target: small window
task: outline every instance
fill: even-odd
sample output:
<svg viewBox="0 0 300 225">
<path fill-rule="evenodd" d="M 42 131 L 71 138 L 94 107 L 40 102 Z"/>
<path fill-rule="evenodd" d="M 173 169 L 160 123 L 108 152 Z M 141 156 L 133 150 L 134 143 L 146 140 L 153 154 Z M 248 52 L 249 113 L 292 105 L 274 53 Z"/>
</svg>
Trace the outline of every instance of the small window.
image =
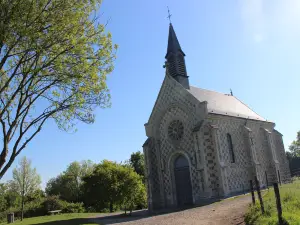
<svg viewBox="0 0 300 225">
<path fill-rule="evenodd" d="M 230 157 L 231 163 L 235 163 L 235 157 L 233 147 L 231 135 L 228 133 L 227 136 L 229 151 L 230 155 L 229 153 Z"/>
<path fill-rule="evenodd" d="M 251 145 L 255 145 L 254 144 L 252 136 L 250 139 L 251 141 Z"/>
</svg>

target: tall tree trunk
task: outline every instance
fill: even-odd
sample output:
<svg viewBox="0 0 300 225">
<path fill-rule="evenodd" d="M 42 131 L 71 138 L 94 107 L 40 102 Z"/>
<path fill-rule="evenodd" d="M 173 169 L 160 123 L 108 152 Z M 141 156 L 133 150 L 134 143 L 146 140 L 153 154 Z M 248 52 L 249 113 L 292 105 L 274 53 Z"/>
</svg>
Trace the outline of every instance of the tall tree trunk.
<svg viewBox="0 0 300 225">
<path fill-rule="evenodd" d="M 23 221 L 24 213 L 24 202 L 25 198 L 24 200 L 25 194 L 25 185 L 26 173 L 26 169 L 24 163 L 23 165 L 23 174 L 22 189 L 22 196 L 21 205 L 22 203 L 21 208 L 21 221 Z"/>
<path fill-rule="evenodd" d="M 24 213 L 24 194 L 22 194 L 22 198 L 21 203 L 22 204 L 21 207 L 21 221 L 23 221 Z"/>
<path fill-rule="evenodd" d="M 114 212 L 113 211 L 113 203 L 114 202 L 110 201 L 110 213 Z"/>
<path fill-rule="evenodd" d="M 132 210 L 133 208 L 131 203 L 130 208 L 130 217 L 132 214 Z"/>
</svg>

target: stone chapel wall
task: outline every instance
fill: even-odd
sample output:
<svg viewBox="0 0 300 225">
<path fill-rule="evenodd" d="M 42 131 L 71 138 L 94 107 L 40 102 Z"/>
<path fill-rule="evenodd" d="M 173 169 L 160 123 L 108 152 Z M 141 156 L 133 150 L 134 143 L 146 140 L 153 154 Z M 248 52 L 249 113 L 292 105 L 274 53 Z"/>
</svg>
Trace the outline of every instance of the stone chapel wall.
<svg viewBox="0 0 300 225">
<path fill-rule="evenodd" d="M 235 193 L 242 192 L 249 187 L 249 179 L 251 175 L 252 164 L 251 161 L 249 149 L 247 147 L 245 141 L 243 126 L 245 124 L 245 120 L 230 117 L 213 115 L 215 116 L 211 116 L 211 123 L 218 127 L 218 138 L 220 157 L 221 162 L 223 166 L 224 179 L 225 195 L 230 195 Z M 235 159 L 234 163 L 231 162 L 229 147 L 227 136 L 228 132 L 231 136 L 232 140 Z"/>
<path fill-rule="evenodd" d="M 279 162 L 279 168 L 280 172 L 281 182 L 286 183 L 286 182 L 290 182 L 291 176 L 290 172 L 289 163 L 287 159 L 286 155 L 282 138 L 282 136 L 278 131 L 274 131 L 273 133 L 273 137 L 275 144 L 276 148 L 277 158 Z"/>
<path fill-rule="evenodd" d="M 283 145 L 279 142 L 283 140 L 275 135 L 273 129 L 275 124 L 261 121 L 248 120 L 240 118 L 229 117 L 216 115 L 210 115 L 211 124 L 215 124 L 218 128 L 218 138 L 221 164 L 223 164 L 222 168 L 224 176 L 224 184 L 225 192 L 228 195 L 240 192 L 249 189 L 249 180 L 254 178 L 255 174 L 256 175 L 262 186 L 267 186 L 267 178 L 269 183 L 277 180 L 275 167 L 273 161 L 273 157 L 271 152 L 271 148 L 275 149 L 278 156 L 281 176 L 285 179 L 289 176 L 286 168 L 287 168 L 283 151 Z M 235 158 L 235 163 L 231 163 L 229 147 L 227 138 L 226 136 L 228 132 L 231 135 L 232 139 Z M 252 159 L 249 144 L 251 144 L 258 163 L 256 166 Z M 265 129 L 273 131 L 272 134 L 271 146 L 267 139 Z M 250 136 L 252 140 L 247 140 L 245 133 L 245 126 L 250 130 L 251 134 Z M 255 165 L 257 169 L 254 168 Z"/>
<path fill-rule="evenodd" d="M 256 131 L 256 135 L 255 139 L 258 140 L 256 146 L 257 153 L 258 157 L 258 162 L 260 163 L 258 172 L 257 177 L 260 182 L 261 186 L 267 186 L 267 182 L 269 185 L 273 182 L 277 180 L 276 172 L 276 168 L 274 167 L 273 156 L 272 157 L 270 146 L 268 145 L 268 141 L 266 136 L 266 132 L 263 128 L 257 127 Z"/>
<path fill-rule="evenodd" d="M 154 209 L 158 209 L 162 208 L 161 201 L 161 192 L 159 176 L 159 167 L 157 166 L 159 162 L 157 158 L 157 155 L 155 145 L 155 140 L 151 137 L 148 142 L 144 147 L 145 162 L 146 170 L 146 177 L 147 185 L 146 183 L 147 189 L 148 207 L 150 210 Z"/>
<path fill-rule="evenodd" d="M 211 198 L 216 198 L 220 197 L 224 195 L 221 182 L 222 182 L 221 173 L 221 169 L 218 160 L 218 143 L 216 143 L 215 137 L 217 137 L 216 131 L 212 129 L 214 129 L 210 124 L 206 122 L 201 128 L 199 135 L 202 136 L 203 143 L 201 151 L 205 152 L 204 153 L 204 168 L 203 168 L 206 173 L 204 178 L 206 178 L 206 187 L 205 194 Z"/>
</svg>

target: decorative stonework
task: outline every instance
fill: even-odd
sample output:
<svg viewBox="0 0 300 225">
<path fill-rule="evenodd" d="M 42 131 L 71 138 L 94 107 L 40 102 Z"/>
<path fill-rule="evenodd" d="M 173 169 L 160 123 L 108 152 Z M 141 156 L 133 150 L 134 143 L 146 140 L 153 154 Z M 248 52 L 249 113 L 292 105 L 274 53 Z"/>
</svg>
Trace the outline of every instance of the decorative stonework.
<svg viewBox="0 0 300 225">
<path fill-rule="evenodd" d="M 207 169 L 208 175 L 207 173 L 208 181 L 208 188 L 210 189 L 211 197 L 216 197 L 220 194 L 218 193 L 219 183 L 219 178 L 217 175 L 218 172 L 217 167 L 216 156 L 215 149 L 213 143 L 211 127 L 209 125 L 205 125 L 203 128 L 203 143 L 205 154 L 206 167 Z"/>
<path fill-rule="evenodd" d="M 277 156 L 279 163 L 280 167 L 280 171 L 281 181 L 284 182 L 290 182 L 291 175 L 290 174 L 289 164 L 285 153 L 284 146 L 282 138 L 282 136 L 278 131 L 274 131 L 276 132 L 273 132 L 273 136 L 276 148 Z"/>
<path fill-rule="evenodd" d="M 143 147 L 148 161 L 147 170 L 149 175 L 147 184 L 149 188 L 148 198 L 154 208 L 176 206 L 176 190 L 174 180 L 173 160 L 176 154 L 184 154 L 189 162 L 191 184 L 194 203 L 202 203 L 204 198 L 218 197 L 232 195 L 249 189 L 249 180 L 257 176 L 262 186 L 266 185 L 266 173 L 269 183 L 276 180 L 276 169 L 273 163 L 271 148 L 275 151 L 279 164 L 280 176 L 282 180 L 289 180 L 290 176 L 281 135 L 274 130 L 274 124 L 265 122 L 211 114 L 207 115 L 199 112 L 205 112 L 204 104 L 200 104 L 179 84 L 170 77 L 166 77 L 151 116 L 146 126 L 147 134 L 153 140 Z M 235 162 L 231 164 L 227 133 L 231 135 L 232 139 Z M 270 137 L 266 136 L 265 129 L 270 130 Z M 245 127 L 251 131 L 245 136 Z M 213 133 L 213 126 L 217 126 L 217 132 Z M 252 159 L 252 154 L 256 157 L 256 163 Z"/>
<path fill-rule="evenodd" d="M 178 141 L 182 138 L 184 132 L 184 128 L 182 122 L 178 120 L 175 120 L 171 122 L 168 128 L 168 133 L 169 137 L 173 140 Z"/>
</svg>

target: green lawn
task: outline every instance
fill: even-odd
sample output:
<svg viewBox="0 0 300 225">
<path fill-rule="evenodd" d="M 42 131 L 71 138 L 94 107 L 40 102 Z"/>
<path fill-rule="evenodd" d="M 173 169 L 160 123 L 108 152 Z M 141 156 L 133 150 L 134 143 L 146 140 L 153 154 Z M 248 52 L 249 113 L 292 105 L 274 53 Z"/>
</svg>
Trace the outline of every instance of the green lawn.
<svg viewBox="0 0 300 225">
<path fill-rule="evenodd" d="M 49 216 L 36 217 L 25 219 L 21 222 L 22 221 L 17 221 L 12 224 L 21 225 L 86 225 L 97 224 L 92 222 L 91 222 L 89 218 L 100 214 L 98 213 L 76 213 L 72 214 L 64 214 Z M 7 223 L 5 223 L 1 223 L 0 225 L 3 225 Z"/>
<path fill-rule="evenodd" d="M 284 219 L 287 221 L 287 224 L 294 225 L 300 225 L 300 180 L 297 180 L 290 184 L 285 184 L 280 187 L 280 191 L 281 199 L 283 214 Z M 276 201 L 274 191 L 271 187 L 268 192 L 267 190 L 263 198 L 265 209 L 265 215 L 261 216 L 260 206 L 258 202 L 256 202 L 256 205 L 250 207 L 246 215 L 245 220 L 248 224 L 261 225 L 266 225 L 264 224 L 272 225 L 278 224 L 278 220 L 276 206 Z"/>
</svg>

